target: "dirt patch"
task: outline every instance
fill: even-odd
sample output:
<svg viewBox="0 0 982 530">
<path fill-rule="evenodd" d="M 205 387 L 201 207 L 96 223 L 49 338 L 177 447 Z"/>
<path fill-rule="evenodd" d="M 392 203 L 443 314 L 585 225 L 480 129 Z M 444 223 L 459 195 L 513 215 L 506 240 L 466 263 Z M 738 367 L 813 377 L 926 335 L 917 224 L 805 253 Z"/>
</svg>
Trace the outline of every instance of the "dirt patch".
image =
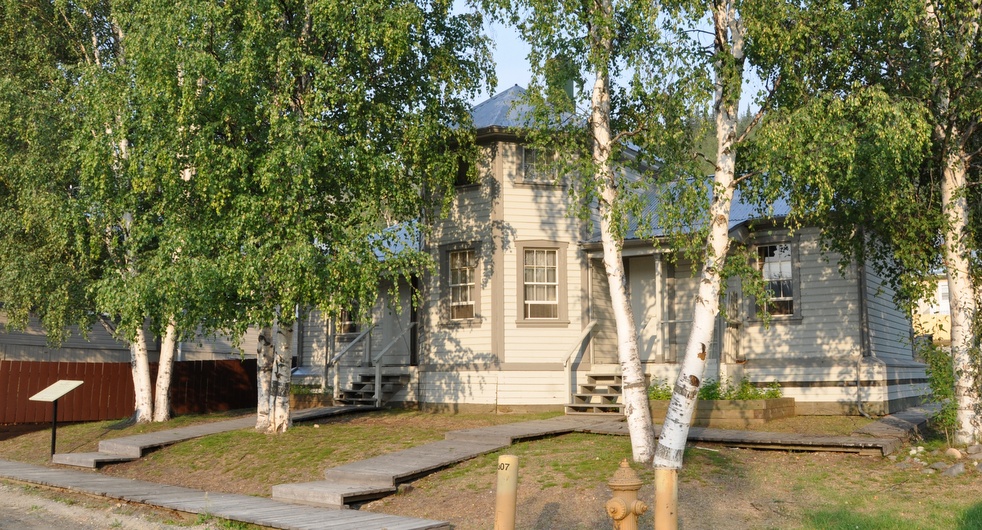
<svg viewBox="0 0 982 530">
<path fill-rule="evenodd" d="M 954 480 L 899 470 L 890 460 L 844 453 L 796 453 L 728 448 L 702 444 L 688 449 L 680 487 L 680 529 L 825 528 L 829 527 L 888 528 L 957 528 L 958 515 L 950 512 L 947 519 L 936 519 L 937 512 L 922 509 L 929 505 L 936 507 L 957 492 L 968 503 L 982 494 L 978 472 Z M 485 468 L 469 474 L 449 469 L 415 482 L 411 490 L 362 506 L 366 510 L 450 521 L 459 530 L 488 529 L 494 518 L 494 487 L 495 461 L 479 464 Z M 520 474 L 517 527 L 527 529 L 609 529 L 612 523 L 604 512 L 604 504 L 612 495 L 604 480 L 560 483 L 534 475 L 542 469 L 535 465 Z M 639 471 L 645 485 L 638 494 L 649 506 L 653 501 L 653 473 L 643 469 Z M 641 528 L 653 527 L 651 511 L 641 518 Z M 841 527 L 842 519 L 861 523 Z"/>
</svg>

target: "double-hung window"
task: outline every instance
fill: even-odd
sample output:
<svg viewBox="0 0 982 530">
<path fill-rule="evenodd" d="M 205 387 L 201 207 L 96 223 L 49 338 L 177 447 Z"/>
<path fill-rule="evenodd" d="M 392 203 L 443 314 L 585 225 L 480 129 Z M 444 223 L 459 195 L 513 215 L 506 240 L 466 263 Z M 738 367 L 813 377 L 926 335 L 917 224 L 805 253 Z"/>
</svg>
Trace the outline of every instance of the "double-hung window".
<svg viewBox="0 0 982 530">
<path fill-rule="evenodd" d="M 524 249 L 524 319 L 558 319 L 559 313 L 558 249 Z"/>
<path fill-rule="evenodd" d="M 777 243 L 757 246 L 757 267 L 761 274 L 765 290 L 768 294 L 768 300 L 766 306 L 761 303 L 761 309 L 773 316 L 788 316 L 795 315 L 797 308 L 795 307 L 796 289 L 794 274 L 794 263 L 791 243 Z"/>
<path fill-rule="evenodd" d="M 476 255 L 473 249 L 451 251 L 448 253 L 449 269 L 449 275 L 448 284 L 450 292 L 450 320 L 465 320 L 474 318 L 476 314 L 475 307 L 475 298 L 476 284 L 475 280 L 476 264 Z"/>
<path fill-rule="evenodd" d="M 482 319 L 481 314 L 481 243 L 476 242 L 458 242 L 442 245 L 439 251 L 440 273 L 440 320 L 443 325 L 456 326 L 479 327 Z"/>
<path fill-rule="evenodd" d="M 554 155 L 548 151 L 526 147 L 522 147 L 522 173 L 521 178 L 523 183 L 548 184 L 554 184 L 556 181 L 557 173 L 554 160 Z"/>
</svg>

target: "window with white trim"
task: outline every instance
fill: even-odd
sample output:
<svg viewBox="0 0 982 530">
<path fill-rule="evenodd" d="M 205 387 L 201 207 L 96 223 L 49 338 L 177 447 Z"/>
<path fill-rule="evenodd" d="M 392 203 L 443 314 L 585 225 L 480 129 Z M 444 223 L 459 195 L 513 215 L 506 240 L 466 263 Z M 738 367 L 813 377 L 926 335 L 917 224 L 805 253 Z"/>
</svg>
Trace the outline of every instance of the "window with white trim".
<svg viewBox="0 0 982 530">
<path fill-rule="evenodd" d="M 945 280 L 938 283 L 938 303 L 935 307 L 934 313 L 947 315 L 950 314 L 950 300 L 949 285 Z"/>
<path fill-rule="evenodd" d="M 476 288 L 475 275 L 477 263 L 475 251 L 472 249 L 451 251 L 448 253 L 449 267 L 449 277 L 448 284 L 450 292 L 450 320 L 464 320 L 474 318 L 476 314 L 475 307 L 475 292 Z"/>
<path fill-rule="evenodd" d="M 533 248 L 524 250 L 524 319 L 559 319 L 558 249 L 547 249 Z"/>
<path fill-rule="evenodd" d="M 772 316 L 781 315 L 794 315 L 796 310 L 795 305 L 795 292 L 792 247 L 791 243 L 777 243 L 757 246 L 757 267 L 761 274 L 764 282 L 764 288 L 769 295 L 769 299 L 766 306 L 761 308 Z"/>
</svg>

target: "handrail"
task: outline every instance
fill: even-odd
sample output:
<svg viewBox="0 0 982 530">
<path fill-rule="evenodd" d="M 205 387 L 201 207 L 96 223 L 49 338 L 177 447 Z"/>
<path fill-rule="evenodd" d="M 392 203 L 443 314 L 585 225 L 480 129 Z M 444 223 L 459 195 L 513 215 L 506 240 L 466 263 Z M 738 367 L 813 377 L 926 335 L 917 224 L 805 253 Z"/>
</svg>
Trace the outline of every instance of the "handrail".
<svg viewBox="0 0 982 530">
<path fill-rule="evenodd" d="M 417 322 L 411 322 L 409 327 L 397 336 L 381 350 L 379 354 L 372 359 L 372 363 L 375 368 L 375 392 L 373 397 L 375 401 L 376 407 L 381 408 L 382 404 L 382 393 L 381 389 L 382 385 L 382 358 L 394 347 L 396 343 L 403 339 L 404 336 L 415 328 Z"/>
<path fill-rule="evenodd" d="M 588 341 L 593 330 L 597 326 L 597 321 L 593 320 L 587 326 L 581 334 L 563 364 L 565 373 L 566 394 L 572 401 L 572 364 L 581 357 L 586 348 Z"/>
<path fill-rule="evenodd" d="M 360 343 L 365 337 L 370 335 L 371 331 L 375 328 L 375 324 L 372 324 L 365 330 L 358 335 L 337 354 L 329 360 L 327 361 L 326 366 L 329 367 L 333 365 L 335 366 L 333 375 L 334 397 L 337 400 L 340 396 L 340 382 L 339 371 L 336 365 L 342 357 L 356 345 Z M 331 341 L 335 340 L 336 334 L 331 337 Z M 370 339 L 368 343 L 370 345 Z"/>
<path fill-rule="evenodd" d="M 330 365 L 337 363 L 346 353 L 363 340 L 363 338 L 373 330 L 376 324 L 373 324 L 357 336 L 337 354 L 326 363 Z"/>
</svg>

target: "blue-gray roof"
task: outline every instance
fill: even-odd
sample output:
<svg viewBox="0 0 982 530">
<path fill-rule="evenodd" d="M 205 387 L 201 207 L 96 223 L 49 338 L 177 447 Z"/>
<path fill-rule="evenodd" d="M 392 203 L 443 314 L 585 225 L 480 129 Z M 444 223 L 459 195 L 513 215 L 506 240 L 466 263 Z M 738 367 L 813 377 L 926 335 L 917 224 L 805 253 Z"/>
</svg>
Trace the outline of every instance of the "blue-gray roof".
<svg viewBox="0 0 982 530">
<path fill-rule="evenodd" d="M 475 128 L 479 130 L 492 127 L 511 128 L 523 127 L 525 123 L 524 119 L 530 108 L 520 101 L 526 93 L 525 89 L 516 84 L 512 87 L 475 106 L 472 110 L 472 117 Z"/>
<path fill-rule="evenodd" d="M 768 208 L 761 209 L 759 206 L 744 200 L 740 192 L 736 190 L 731 205 L 729 227 L 730 231 L 746 222 L 754 220 L 775 219 L 786 217 L 790 212 L 790 207 L 784 199 L 779 199 Z M 664 236 L 668 233 L 666 227 L 659 224 L 657 216 L 658 199 L 657 194 L 653 189 L 646 193 L 642 217 L 651 219 L 652 226 L 650 230 L 643 231 L 647 237 L 659 238 Z M 638 218 L 631 218 L 628 230 L 624 233 L 625 240 L 637 240 L 642 239 L 638 232 L 642 232 Z M 586 243 L 597 243 L 601 241 L 599 227 L 596 223 L 592 229 L 591 238 Z"/>
</svg>

